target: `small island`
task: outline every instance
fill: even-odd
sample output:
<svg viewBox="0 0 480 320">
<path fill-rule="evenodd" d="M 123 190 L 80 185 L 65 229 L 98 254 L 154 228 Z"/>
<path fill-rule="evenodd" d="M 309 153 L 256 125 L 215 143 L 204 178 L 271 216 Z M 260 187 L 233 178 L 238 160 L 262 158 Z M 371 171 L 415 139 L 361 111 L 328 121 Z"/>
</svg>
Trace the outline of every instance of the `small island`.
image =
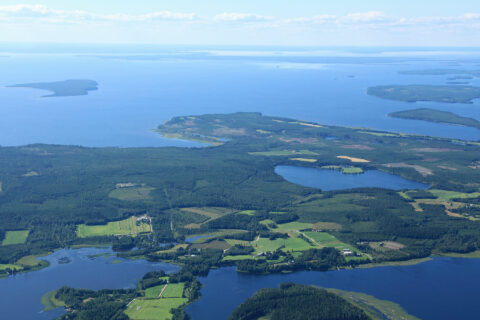
<svg viewBox="0 0 480 320">
<path fill-rule="evenodd" d="M 460 116 L 454 113 L 445 111 L 441 111 L 433 109 L 427 108 L 420 108 L 416 109 L 395 112 L 388 114 L 388 116 L 396 118 L 415 120 L 421 120 L 430 122 L 450 124 L 472 127 L 475 128 L 480 129 L 480 121 L 472 118 Z"/>
<path fill-rule="evenodd" d="M 416 70 L 400 71 L 399 74 L 406 75 L 411 75 L 438 76 L 453 75 L 457 75 L 456 78 L 461 79 L 471 79 L 474 77 L 480 77 L 480 70 L 472 70 L 450 69 L 427 69 L 425 70 Z"/>
<path fill-rule="evenodd" d="M 77 96 L 88 95 L 88 92 L 98 90 L 98 82 L 91 80 L 85 80 L 77 79 L 75 80 L 69 80 L 53 82 L 37 83 L 33 83 L 19 84 L 8 86 L 10 88 L 30 88 L 51 91 L 53 94 L 42 96 L 43 97 L 58 97 Z"/>
<path fill-rule="evenodd" d="M 446 103 L 457 103 L 472 104 L 474 99 L 480 98 L 480 87 L 453 85 L 390 85 L 386 86 L 368 87 L 367 94 L 384 99 L 408 102 L 428 101 Z"/>
<path fill-rule="evenodd" d="M 406 313 L 400 306 L 390 302 L 378 300 L 371 296 L 356 293 L 337 290 L 324 289 L 312 286 L 308 286 L 291 283 L 284 283 L 278 288 L 261 289 L 252 297 L 248 299 L 235 310 L 228 319 L 231 320 L 255 320 L 259 319 L 266 320 L 295 319 L 311 320 L 332 319 L 353 319 L 358 320 L 363 319 L 367 320 L 380 319 L 418 319 Z"/>
</svg>

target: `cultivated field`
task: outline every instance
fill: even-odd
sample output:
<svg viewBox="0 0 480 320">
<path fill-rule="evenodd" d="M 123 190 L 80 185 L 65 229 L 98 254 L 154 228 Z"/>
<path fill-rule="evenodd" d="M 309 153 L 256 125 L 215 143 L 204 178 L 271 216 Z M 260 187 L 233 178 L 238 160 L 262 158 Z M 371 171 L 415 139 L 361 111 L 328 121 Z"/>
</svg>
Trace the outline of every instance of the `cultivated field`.
<svg viewBox="0 0 480 320">
<path fill-rule="evenodd" d="M 2 246 L 17 244 L 21 244 L 25 243 L 29 233 L 29 230 L 20 230 L 16 231 L 7 231 L 4 239 L 2 243 Z"/>
<path fill-rule="evenodd" d="M 131 320 L 163 320 L 172 319 L 172 315 L 169 311 L 173 308 L 176 308 L 186 303 L 189 300 L 185 298 L 164 298 L 160 299 L 138 299 L 134 301 L 130 304 L 125 312 Z"/>
<path fill-rule="evenodd" d="M 313 232 L 305 232 L 305 235 L 316 243 L 323 247 L 332 247 L 338 249 L 338 250 L 349 249 L 354 252 L 358 252 L 358 250 L 352 246 L 348 244 L 342 242 L 333 236 L 328 233 L 324 232 L 315 232 L 311 231 Z"/>
<path fill-rule="evenodd" d="M 181 298 L 183 297 L 184 283 L 170 283 L 172 284 L 168 284 L 161 297 L 164 298 Z"/>
<path fill-rule="evenodd" d="M 137 225 L 136 217 L 131 217 L 124 220 L 119 221 L 111 222 L 105 225 L 99 225 L 89 226 L 84 224 L 78 225 L 77 229 L 77 233 L 78 237 L 83 238 L 97 236 L 124 235 L 136 235 L 142 233 L 146 233 L 151 232 L 151 227 L 149 223 L 141 222 Z"/>
</svg>

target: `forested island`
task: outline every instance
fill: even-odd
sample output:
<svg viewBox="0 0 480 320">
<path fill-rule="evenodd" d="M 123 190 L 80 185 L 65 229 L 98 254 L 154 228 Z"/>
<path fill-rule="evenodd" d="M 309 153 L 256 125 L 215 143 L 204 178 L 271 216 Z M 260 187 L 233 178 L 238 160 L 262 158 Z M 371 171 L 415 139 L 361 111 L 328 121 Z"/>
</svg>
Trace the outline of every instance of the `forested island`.
<svg viewBox="0 0 480 320">
<path fill-rule="evenodd" d="M 88 92 L 98 90 L 98 85 L 97 81 L 76 79 L 74 80 L 69 80 L 53 82 L 35 83 L 18 84 L 9 86 L 7 87 L 14 88 L 30 88 L 44 90 L 53 92 L 52 94 L 43 96 L 44 97 L 58 97 L 75 96 L 88 95 Z"/>
<path fill-rule="evenodd" d="M 408 314 L 398 306 L 389 302 L 377 300 L 366 295 L 338 290 L 327 290 L 316 287 L 301 285 L 290 283 L 283 283 L 279 288 L 273 289 L 261 289 L 252 297 L 239 306 L 230 316 L 228 320 L 256 320 L 260 319 L 265 320 L 329 320 L 340 319 L 344 320 L 353 319 L 357 320 L 406 319 L 414 320 L 416 318 Z"/>
<path fill-rule="evenodd" d="M 402 119 L 421 120 L 430 122 L 450 124 L 472 127 L 475 128 L 480 129 L 480 121 L 472 118 L 460 116 L 454 113 L 445 111 L 441 111 L 433 109 L 427 108 L 417 108 L 419 109 L 408 110 L 395 112 L 388 114 L 388 116 Z"/>
<path fill-rule="evenodd" d="M 461 85 L 389 85 L 385 86 L 368 87 L 367 94 L 384 99 L 408 102 L 431 101 L 445 103 L 462 103 L 469 104 L 473 103 L 473 100 L 480 98 L 480 87 L 467 86 Z"/>
<path fill-rule="evenodd" d="M 405 75 L 423 75 L 434 76 L 455 75 L 448 79 L 471 79 L 474 77 L 480 77 L 480 70 L 474 70 L 454 69 L 427 69 L 423 70 L 413 70 L 401 71 L 398 73 Z"/>
<path fill-rule="evenodd" d="M 285 118 L 264 116 L 260 112 L 177 117 L 160 126 L 157 131 L 165 136 L 201 141 L 212 146 L 203 148 L 92 148 L 41 144 L 0 148 L 0 274 L 5 275 L 43 267 L 34 257 L 59 248 L 90 245 L 110 245 L 123 257 L 169 262 L 182 266 L 177 282 L 169 278 L 169 283 L 196 283 L 196 277 L 207 275 L 211 268 L 236 265 L 239 272 L 263 274 L 301 270 L 325 270 L 425 258 L 435 254 L 475 254 L 480 248 L 480 143 L 476 142 L 325 125 Z M 394 190 L 375 188 L 365 188 L 325 191 L 289 183 L 275 173 L 275 166 L 287 165 L 317 168 L 355 168 L 359 170 L 380 170 L 429 185 L 429 190 Z M 118 304 L 112 310 L 126 312 L 131 319 L 141 318 L 141 314 L 129 313 L 127 305 L 132 295 L 142 297 L 146 289 L 117 293 L 126 296 L 109 302 Z M 75 301 L 54 295 L 73 310 L 65 318 L 83 310 Z M 79 293 L 83 300 L 96 299 L 97 292 Z M 154 275 L 152 282 L 157 286 L 166 285 L 162 276 Z M 145 299 L 149 302 L 136 302 L 154 307 L 165 302 Z M 191 298 L 182 295 L 181 305 Z"/>
</svg>

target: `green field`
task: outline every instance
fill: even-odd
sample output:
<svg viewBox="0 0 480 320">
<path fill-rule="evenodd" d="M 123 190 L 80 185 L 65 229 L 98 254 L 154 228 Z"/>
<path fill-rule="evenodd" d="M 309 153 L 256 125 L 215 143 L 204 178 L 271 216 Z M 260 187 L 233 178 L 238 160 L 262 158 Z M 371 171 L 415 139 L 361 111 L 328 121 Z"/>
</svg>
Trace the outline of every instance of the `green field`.
<svg viewBox="0 0 480 320">
<path fill-rule="evenodd" d="M 300 238 L 287 238 L 289 239 L 285 239 L 285 248 L 281 249 L 284 251 L 303 251 L 308 250 L 313 248 L 317 248 L 319 247 L 310 244 L 304 240 Z"/>
<path fill-rule="evenodd" d="M 226 256 L 221 260 L 226 261 L 236 261 L 247 260 L 251 260 L 256 259 L 253 256 L 249 255 L 239 255 L 235 256 Z"/>
<path fill-rule="evenodd" d="M 289 232 L 301 230 L 310 229 L 312 228 L 312 224 L 310 223 L 296 222 L 289 222 L 291 223 L 279 224 L 278 224 L 276 229 L 274 229 L 275 231 L 280 232 Z"/>
<path fill-rule="evenodd" d="M 256 241 L 252 241 L 251 243 L 255 250 L 255 253 L 266 252 L 273 252 L 281 247 L 285 245 L 285 239 L 280 239 L 271 240 L 267 238 L 260 238 Z"/>
<path fill-rule="evenodd" d="M 155 189 L 156 188 L 148 187 L 130 187 L 126 188 L 119 188 L 114 190 L 109 193 L 109 197 L 114 198 L 120 200 L 130 201 L 143 200 L 149 199 L 151 198 L 150 193 L 151 191 Z"/>
<path fill-rule="evenodd" d="M 292 150 L 274 150 L 276 151 L 257 152 L 253 152 L 249 153 L 252 155 L 263 156 L 282 156 L 301 155 L 318 155 L 317 153 L 307 150 L 298 150 L 300 151 Z"/>
<path fill-rule="evenodd" d="M 165 286 L 164 284 L 153 287 L 147 288 L 145 291 L 145 297 L 150 298 L 157 298 L 164 287 Z"/>
<path fill-rule="evenodd" d="M 469 193 L 465 193 L 452 191 L 434 189 L 428 191 L 435 196 L 440 200 L 445 201 L 450 201 L 455 198 L 462 199 L 475 198 L 480 197 L 480 192 Z"/>
<path fill-rule="evenodd" d="M 358 250 L 351 245 L 344 243 L 340 241 L 335 237 L 325 232 L 316 232 L 310 231 L 312 232 L 305 232 L 306 236 L 312 239 L 321 246 L 324 247 L 332 247 L 340 250 L 345 249 L 349 249 L 353 251 L 354 252 L 358 252 Z"/>
<path fill-rule="evenodd" d="M 172 315 L 169 311 L 173 308 L 177 308 L 186 303 L 189 300 L 185 298 L 168 298 L 164 299 L 146 299 L 144 300 L 138 299 L 134 301 L 130 304 L 125 312 L 131 320 L 161 320 L 172 319 Z"/>
<path fill-rule="evenodd" d="M 29 230 L 20 230 L 16 231 L 7 231 L 4 239 L 2 243 L 2 246 L 18 244 L 22 244 L 25 243 L 29 233 Z"/>
<path fill-rule="evenodd" d="M 150 224 L 141 222 L 138 226 L 137 224 L 136 217 L 131 217 L 124 220 L 119 221 L 111 222 L 105 225 L 100 225 L 88 226 L 84 224 L 78 225 L 77 230 L 77 237 L 83 238 L 97 236 L 122 235 L 136 235 L 140 233 L 144 233 L 151 232 L 151 228 Z"/>
<path fill-rule="evenodd" d="M 184 283 L 170 283 L 165 290 L 162 295 L 162 298 L 182 298 L 183 296 L 184 287 Z"/>
</svg>

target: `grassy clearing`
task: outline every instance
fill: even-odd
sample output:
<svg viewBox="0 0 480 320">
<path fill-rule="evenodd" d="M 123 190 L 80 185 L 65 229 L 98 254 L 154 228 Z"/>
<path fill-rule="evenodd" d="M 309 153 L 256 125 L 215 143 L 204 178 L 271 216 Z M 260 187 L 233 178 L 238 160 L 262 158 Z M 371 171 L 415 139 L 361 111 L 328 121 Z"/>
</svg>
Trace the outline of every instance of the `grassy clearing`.
<svg viewBox="0 0 480 320">
<path fill-rule="evenodd" d="M 7 269 L 14 270 L 18 271 L 23 270 L 23 267 L 19 265 L 11 264 L 0 264 L 0 270 L 5 270 Z"/>
<path fill-rule="evenodd" d="M 145 291 L 145 297 L 150 298 L 155 298 L 159 297 L 159 295 L 162 290 L 165 286 L 164 283 L 163 285 L 159 285 L 154 287 L 147 288 Z"/>
<path fill-rule="evenodd" d="M 146 233 L 151 232 L 151 227 L 149 223 L 141 222 L 137 223 L 136 217 L 133 216 L 127 219 L 119 221 L 111 222 L 105 225 L 101 225 L 89 226 L 84 224 L 78 225 L 77 230 L 77 237 L 83 238 L 97 236 L 122 235 L 136 235 L 142 233 Z"/>
<path fill-rule="evenodd" d="M 151 198 L 150 193 L 151 191 L 155 189 L 156 188 L 148 187 L 129 187 L 127 188 L 118 188 L 114 190 L 109 193 L 109 197 L 114 198 L 120 200 L 129 201 L 146 200 Z"/>
<path fill-rule="evenodd" d="M 286 233 L 300 230 L 311 229 L 313 225 L 311 223 L 295 222 L 289 222 L 291 223 L 279 224 L 278 224 L 276 229 L 273 231 Z"/>
<path fill-rule="evenodd" d="M 444 201 L 450 201 L 453 199 L 457 198 L 462 199 L 475 198 L 480 197 L 480 192 L 468 193 L 464 193 L 452 191 L 434 189 L 433 190 L 429 190 L 429 192 L 436 196 L 439 200 Z"/>
<path fill-rule="evenodd" d="M 253 256 L 249 255 L 239 255 L 235 256 L 226 256 L 221 260 L 226 261 L 236 261 L 247 260 L 251 260 L 256 259 Z"/>
<path fill-rule="evenodd" d="M 170 298 L 166 299 L 154 299 L 144 300 L 138 299 L 134 301 L 130 304 L 125 312 L 131 320 L 161 320 L 172 319 L 172 315 L 169 311 L 173 308 L 177 308 L 186 303 L 189 300 L 185 298 Z"/>
<path fill-rule="evenodd" d="M 337 156 L 337 158 L 341 159 L 345 159 L 355 163 L 367 163 L 371 161 L 365 159 L 352 157 L 348 156 L 343 156 L 343 155 L 341 156 Z"/>
<path fill-rule="evenodd" d="M 258 240 L 254 241 L 251 242 L 251 244 L 254 248 L 255 249 L 255 253 L 266 252 L 273 252 L 285 245 L 285 239 L 280 239 L 271 240 L 267 238 L 259 238 Z"/>
<path fill-rule="evenodd" d="M 318 244 L 323 247 L 331 247 L 335 248 L 339 250 L 348 249 L 354 252 L 361 253 L 356 248 L 351 245 L 342 242 L 335 237 L 325 232 L 305 232 L 305 235 L 310 238 L 314 240 L 314 242 Z"/>
<path fill-rule="evenodd" d="M 355 167 L 349 166 L 330 165 L 329 165 L 327 166 L 322 166 L 321 169 L 335 170 L 339 170 L 344 174 L 360 174 L 364 172 L 362 168 Z"/>
<path fill-rule="evenodd" d="M 370 241 L 369 246 L 375 250 L 379 251 L 392 250 L 399 250 L 404 248 L 406 246 L 402 244 L 397 242 L 389 241 L 384 241 L 382 242 L 371 242 Z"/>
<path fill-rule="evenodd" d="M 225 250 L 230 248 L 231 247 L 227 242 L 223 241 L 214 240 L 214 241 L 203 243 L 195 243 L 190 247 L 193 249 L 208 249 Z"/>
<path fill-rule="evenodd" d="M 181 248 L 185 249 L 187 248 L 189 244 L 179 244 L 177 245 L 172 248 L 167 250 L 158 251 L 155 253 L 168 253 L 175 252 Z"/>
<path fill-rule="evenodd" d="M 232 239 L 226 239 L 225 241 L 232 246 L 237 245 L 246 246 L 250 246 L 250 242 L 248 241 Z"/>
<path fill-rule="evenodd" d="M 29 230 L 19 230 L 15 231 L 7 231 L 4 239 L 2 242 L 2 246 L 18 244 L 22 244 L 25 243 L 29 233 Z"/>
<path fill-rule="evenodd" d="M 281 249 L 284 251 L 303 251 L 308 250 L 314 248 L 319 248 L 317 247 L 312 245 L 300 238 L 287 238 L 289 239 L 285 239 L 285 248 Z"/>
<path fill-rule="evenodd" d="M 313 229 L 318 230 L 332 230 L 337 231 L 342 229 L 342 225 L 337 223 L 329 222 L 318 222 L 313 225 Z"/>
<path fill-rule="evenodd" d="M 345 291 L 337 289 L 326 289 L 330 292 L 338 295 L 342 297 L 348 301 L 364 310 L 371 318 L 377 320 L 385 319 L 398 320 L 419 320 L 419 319 L 409 314 L 399 305 L 395 303 L 388 301 L 376 299 L 375 297 L 362 293 Z"/>
<path fill-rule="evenodd" d="M 307 150 L 298 150 L 300 151 L 294 150 L 273 150 L 275 151 L 257 152 L 250 152 L 248 153 L 252 155 L 263 156 L 282 156 L 301 155 L 318 155 L 317 153 Z"/>
<path fill-rule="evenodd" d="M 237 212 L 237 214 L 243 214 L 252 216 L 255 215 L 256 211 L 254 210 L 245 210 Z"/>
<path fill-rule="evenodd" d="M 179 210 L 186 212 L 197 214 L 206 217 L 206 220 L 200 223 L 191 223 L 184 226 L 184 228 L 189 229 L 200 229 L 203 224 L 212 220 L 216 219 L 225 215 L 238 212 L 237 210 L 229 208 L 217 207 L 190 207 L 188 208 L 182 208 Z"/>
<path fill-rule="evenodd" d="M 183 297 L 184 283 L 170 283 L 172 284 L 168 284 L 162 295 L 162 298 L 181 298 Z"/>
<path fill-rule="evenodd" d="M 65 303 L 62 301 L 55 298 L 55 296 L 58 290 L 54 290 L 47 293 L 42 296 L 41 301 L 44 307 L 44 311 L 49 311 L 60 307 L 64 307 Z"/>
<path fill-rule="evenodd" d="M 216 207 L 188 207 L 190 208 L 184 208 L 180 209 L 180 210 L 187 212 L 199 214 L 213 220 L 225 215 L 237 212 L 238 211 L 230 208 Z"/>
<path fill-rule="evenodd" d="M 297 161 L 312 163 L 314 163 L 318 161 L 317 159 L 305 158 L 290 158 L 290 160 Z"/>
</svg>

